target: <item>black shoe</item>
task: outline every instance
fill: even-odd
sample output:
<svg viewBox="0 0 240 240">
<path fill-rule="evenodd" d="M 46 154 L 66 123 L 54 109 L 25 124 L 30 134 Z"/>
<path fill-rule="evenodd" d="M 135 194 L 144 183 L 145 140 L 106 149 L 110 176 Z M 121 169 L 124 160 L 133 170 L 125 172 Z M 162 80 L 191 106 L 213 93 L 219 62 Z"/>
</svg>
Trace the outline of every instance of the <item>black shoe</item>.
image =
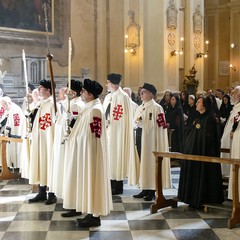
<svg viewBox="0 0 240 240">
<path fill-rule="evenodd" d="M 112 190 L 112 195 L 116 195 L 123 194 L 123 190 L 113 189 Z"/>
<path fill-rule="evenodd" d="M 148 194 L 143 198 L 145 201 L 151 201 L 155 199 L 155 190 L 148 190 Z"/>
<path fill-rule="evenodd" d="M 143 191 L 136 195 L 133 195 L 133 198 L 142 198 L 148 195 L 148 190 L 141 190 Z"/>
<path fill-rule="evenodd" d="M 29 204 L 30 203 L 45 201 L 47 199 L 47 195 L 46 191 L 47 187 L 45 186 L 40 186 L 39 184 L 38 189 L 38 194 L 33 198 L 28 200 Z"/>
<path fill-rule="evenodd" d="M 33 198 L 32 199 L 28 199 L 29 204 L 30 203 L 41 202 L 47 200 L 47 193 L 45 192 L 46 193 L 40 192 Z"/>
<path fill-rule="evenodd" d="M 149 195 L 145 196 L 143 199 L 146 201 L 151 201 L 155 199 L 155 196 Z"/>
<path fill-rule="evenodd" d="M 91 219 L 92 218 L 92 214 L 88 214 L 83 218 L 78 218 L 74 221 L 78 224 L 83 223 L 81 222 L 88 220 L 86 219 Z"/>
<path fill-rule="evenodd" d="M 56 203 L 57 202 L 57 198 L 56 198 L 55 194 L 50 192 L 49 194 L 48 192 L 48 198 L 46 202 L 45 203 L 46 205 L 50 205 Z"/>
<path fill-rule="evenodd" d="M 92 214 L 88 214 L 85 218 L 81 219 L 78 219 L 76 220 L 77 224 L 75 224 L 79 227 L 88 228 L 93 227 L 97 227 L 101 225 L 101 222 L 100 217 L 93 217 L 93 215 Z"/>
<path fill-rule="evenodd" d="M 75 208 L 74 210 L 70 210 L 66 212 L 61 214 L 62 217 L 71 217 L 83 215 L 82 214 L 81 212 L 76 212 Z"/>
</svg>

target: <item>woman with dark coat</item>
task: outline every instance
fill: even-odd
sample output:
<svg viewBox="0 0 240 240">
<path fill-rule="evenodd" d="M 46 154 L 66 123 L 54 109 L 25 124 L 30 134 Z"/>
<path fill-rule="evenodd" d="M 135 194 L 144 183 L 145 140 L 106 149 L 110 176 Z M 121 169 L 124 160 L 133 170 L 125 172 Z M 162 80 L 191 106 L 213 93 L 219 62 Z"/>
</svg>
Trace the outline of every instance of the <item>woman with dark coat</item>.
<svg viewBox="0 0 240 240">
<path fill-rule="evenodd" d="M 232 110 L 233 109 L 233 105 L 231 104 L 230 97 L 229 95 L 224 95 L 223 98 L 221 106 L 219 112 L 220 119 L 220 123 L 221 135 L 223 134 L 224 128 Z"/>
<path fill-rule="evenodd" d="M 178 195 L 178 199 L 183 202 L 189 204 L 189 206 L 197 209 L 202 208 L 202 205 L 206 203 L 221 203 L 224 201 L 222 180 L 221 167 L 220 163 L 213 163 L 183 160 L 181 167 Z M 186 142 L 184 148 L 184 153 L 189 154 L 207 156 L 214 156 L 218 157 L 220 148 L 218 133 L 216 125 L 216 119 L 213 113 L 211 101 L 209 97 L 202 96 L 198 99 L 196 108 L 200 115 L 193 123 L 191 129 L 186 137 Z"/>
<path fill-rule="evenodd" d="M 171 142 L 171 151 L 174 152 L 181 152 L 183 151 L 184 131 L 184 120 L 182 108 L 179 96 L 175 94 L 171 97 L 170 103 L 170 107 L 167 109 L 166 114 L 166 119 L 167 125 L 169 129 L 174 129 L 173 133 L 172 131 Z"/>
<path fill-rule="evenodd" d="M 182 91 L 180 94 L 180 100 L 182 107 L 184 115 L 185 113 L 186 115 L 189 110 L 188 100 L 189 94 L 187 91 Z"/>
<path fill-rule="evenodd" d="M 189 95 L 188 100 L 188 104 L 189 106 L 187 114 L 186 112 L 187 118 L 185 121 L 185 134 L 186 132 L 191 126 L 195 119 L 198 117 L 199 113 L 196 109 L 196 97 L 193 95 Z"/>
</svg>

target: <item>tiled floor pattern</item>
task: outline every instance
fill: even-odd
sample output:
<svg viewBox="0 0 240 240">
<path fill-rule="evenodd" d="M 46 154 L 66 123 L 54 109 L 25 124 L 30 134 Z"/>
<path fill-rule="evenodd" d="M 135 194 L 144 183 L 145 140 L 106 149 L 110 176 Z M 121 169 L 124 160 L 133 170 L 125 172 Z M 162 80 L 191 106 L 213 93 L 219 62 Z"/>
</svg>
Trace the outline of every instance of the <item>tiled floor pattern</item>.
<svg viewBox="0 0 240 240">
<path fill-rule="evenodd" d="M 102 221 L 100 227 L 85 229 L 78 228 L 75 224 L 75 218 L 66 219 L 61 217 L 61 213 L 64 212 L 61 199 L 58 199 L 58 203 L 53 205 L 48 206 L 43 203 L 28 204 L 27 199 L 32 197 L 31 186 L 23 179 L 18 180 L 0 181 L 0 239 L 5 240 L 75 240 L 79 239 L 104 240 L 132 240 L 149 239 L 188 240 L 192 239 L 205 240 L 213 240 L 217 239 L 228 240 L 240 240 L 240 227 L 229 230 L 227 227 L 227 221 L 230 216 L 230 212 L 224 210 L 210 209 L 209 214 L 202 211 L 196 211 L 179 202 L 178 208 L 166 208 L 161 210 L 157 213 L 151 215 L 149 208 L 152 202 L 145 202 L 141 199 L 135 199 L 131 197 L 140 191 L 137 187 L 131 187 L 125 184 L 123 194 L 118 196 L 113 197 L 114 210 L 107 216 L 101 217 Z M 164 191 L 164 195 L 174 196 L 177 192 L 179 169 L 172 169 L 173 183 L 174 188 Z"/>
</svg>

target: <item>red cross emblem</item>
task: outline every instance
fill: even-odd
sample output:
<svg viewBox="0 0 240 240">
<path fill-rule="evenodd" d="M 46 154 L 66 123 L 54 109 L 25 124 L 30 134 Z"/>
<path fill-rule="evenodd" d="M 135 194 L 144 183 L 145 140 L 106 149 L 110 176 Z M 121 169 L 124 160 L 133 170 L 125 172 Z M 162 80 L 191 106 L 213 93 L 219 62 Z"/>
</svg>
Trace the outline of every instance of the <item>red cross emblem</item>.
<svg viewBox="0 0 240 240">
<path fill-rule="evenodd" d="M 20 118 L 18 113 L 14 114 L 13 113 L 14 126 L 20 126 Z"/>
<path fill-rule="evenodd" d="M 234 118 L 234 123 L 239 121 L 240 113 L 239 111 L 238 113 Z"/>
<path fill-rule="evenodd" d="M 74 111 L 72 112 L 73 116 L 78 116 L 78 112 L 76 111 Z"/>
<path fill-rule="evenodd" d="M 122 117 L 123 113 L 123 109 L 122 105 L 120 105 L 118 104 L 115 108 L 114 106 L 113 113 L 113 118 L 114 120 L 118 120 Z"/>
<path fill-rule="evenodd" d="M 94 122 L 90 123 L 91 132 L 94 133 L 95 133 L 95 137 L 100 138 L 102 133 L 102 129 L 101 118 L 95 117 L 93 117 L 93 121 Z"/>
<path fill-rule="evenodd" d="M 45 130 L 52 125 L 51 118 L 50 114 L 48 113 L 45 114 L 45 115 L 39 118 L 39 121 L 40 129 Z"/>
<path fill-rule="evenodd" d="M 4 108 L 2 106 L 0 109 L 0 119 L 1 119 L 5 112 Z"/>
<path fill-rule="evenodd" d="M 156 121 L 158 125 L 158 127 L 168 128 L 167 127 L 167 126 L 164 115 L 165 114 L 161 113 L 157 115 L 159 116 L 158 117 Z"/>
</svg>

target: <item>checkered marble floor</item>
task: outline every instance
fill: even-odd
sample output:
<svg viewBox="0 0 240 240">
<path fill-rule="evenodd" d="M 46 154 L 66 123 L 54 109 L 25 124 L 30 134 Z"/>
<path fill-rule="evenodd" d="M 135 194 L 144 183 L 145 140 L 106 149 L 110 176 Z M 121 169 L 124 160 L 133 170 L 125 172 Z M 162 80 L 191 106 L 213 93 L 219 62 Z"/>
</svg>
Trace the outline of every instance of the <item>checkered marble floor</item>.
<svg viewBox="0 0 240 240">
<path fill-rule="evenodd" d="M 28 204 L 27 200 L 35 195 L 31 191 L 31 187 L 25 179 L 18 180 L 0 181 L 0 239 L 5 240 L 71 240 L 84 239 L 99 240 L 113 240 L 168 239 L 182 240 L 195 239 L 207 239 L 212 240 L 216 239 L 231 240 L 239 239 L 240 233 L 240 227 L 231 230 L 227 229 L 227 221 L 230 216 L 230 211 L 212 209 L 207 213 L 200 211 L 196 211 L 181 203 L 178 204 L 178 208 L 166 208 L 161 210 L 157 213 L 151 215 L 149 208 L 152 202 L 145 202 L 141 199 L 133 199 L 132 195 L 138 193 L 140 189 L 124 184 L 124 193 L 120 196 L 113 196 L 113 200 L 114 210 L 107 216 L 101 218 L 101 226 L 96 228 L 84 229 L 78 228 L 75 224 L 75 218 L 62 218 L 61 213 L 65 211 L 62 207 L 62 200 L 58 198 L 58 203 L 53 205 L 46 205 L 42 203 Z M 177 192 L 176 188 L 178 183 L 179 169 L 172 169 L 173 183 L 173 189 L 164 190 L 164 194 L 168 196 L 176 196 Z"/>
</svg>

